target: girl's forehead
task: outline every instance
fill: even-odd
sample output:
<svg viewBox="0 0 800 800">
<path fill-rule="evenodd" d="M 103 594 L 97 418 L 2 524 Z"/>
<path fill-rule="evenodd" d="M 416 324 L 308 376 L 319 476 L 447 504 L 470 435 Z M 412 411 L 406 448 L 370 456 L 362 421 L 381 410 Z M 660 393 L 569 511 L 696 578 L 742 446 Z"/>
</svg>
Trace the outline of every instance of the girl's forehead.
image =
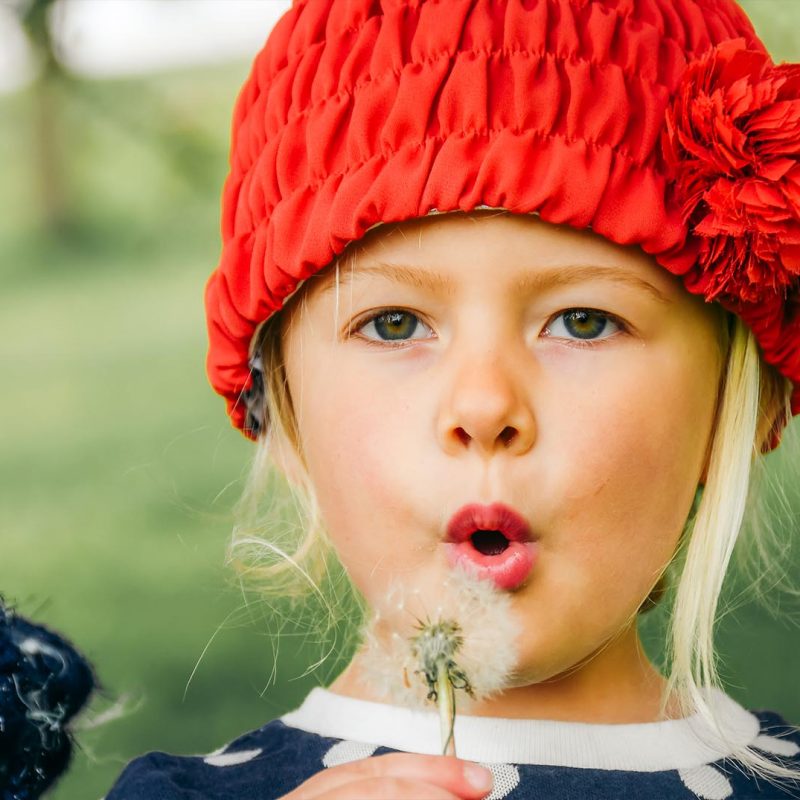
<svg viewBox="0 0 800 800">
<path fill-rule="evenodd" d="M 686 292 L 680 281 L 636 245 L 621 246 L 590 230 L 547 222 L 534 215 L 515 214 L 497 210 L 445 213 L 375 226 L 361 239 L 353 243 L 332 263 L 318 273 L 316 283 L 321 290 L 328 291 L 352 282 L 376 278 L 408 283 L 423 289 L 445 291 L 461 280 L 472 278 L 515 284 L 516 289 L 535 289 L 539 280 L 554 283 L 575 283 L 596 278 L 609 278 L 641 284 L 659 300 L 671 292 Z"/>
</svg>

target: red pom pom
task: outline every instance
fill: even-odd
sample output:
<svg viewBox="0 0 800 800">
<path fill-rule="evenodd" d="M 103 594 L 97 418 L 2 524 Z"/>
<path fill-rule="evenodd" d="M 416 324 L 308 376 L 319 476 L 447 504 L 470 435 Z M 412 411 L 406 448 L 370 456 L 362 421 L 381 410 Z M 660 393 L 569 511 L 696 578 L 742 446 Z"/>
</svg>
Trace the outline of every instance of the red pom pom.
<svg viewBox="0 0 800 800">
<path fill-rule="evenodd" d="M 785 297 L 800 285 L 800 64 L 774 65 L 766 53 L 746 49 L 745 40 L 736 38 L 718 45 L 688 67 L 667 116 L 662 143 L 666 166 L 694 242 L 686 244 L 700 249 L 693 271 L 683 277 L 688 287 L 709 301 L 717 298 L 757 303 L 775 292 Z"/>
</svg>

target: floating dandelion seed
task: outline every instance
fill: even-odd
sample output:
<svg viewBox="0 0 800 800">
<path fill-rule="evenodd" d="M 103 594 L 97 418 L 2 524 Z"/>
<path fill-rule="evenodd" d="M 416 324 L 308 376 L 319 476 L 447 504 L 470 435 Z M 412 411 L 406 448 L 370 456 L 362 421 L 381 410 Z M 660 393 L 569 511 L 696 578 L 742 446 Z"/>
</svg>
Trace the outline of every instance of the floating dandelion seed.
<svg viewBox="0 0 800 800">
<path fill-rule="evenodd" d="M 465 704 L 484 700 L 507 687 L 517 660 L 516 641 L 521 629 L 512 612 L 510 596 L 487 582 L 457 567 L 435 591 L 436 614 L 424 614 L 424 622 L 415 610 L 428 605 L 420 589 L 396 581 L 391 585 L 383 603 L 375 609 L 363 632 L 364 642 L 360 656 L 363 678 L 373 690 L 395 702 L 426 708 L 432 700 L 438 704 L 443 753 L 455 755 L 454 733 L 456 706 L 455 690 L 463 690 Z"/>
</svg>

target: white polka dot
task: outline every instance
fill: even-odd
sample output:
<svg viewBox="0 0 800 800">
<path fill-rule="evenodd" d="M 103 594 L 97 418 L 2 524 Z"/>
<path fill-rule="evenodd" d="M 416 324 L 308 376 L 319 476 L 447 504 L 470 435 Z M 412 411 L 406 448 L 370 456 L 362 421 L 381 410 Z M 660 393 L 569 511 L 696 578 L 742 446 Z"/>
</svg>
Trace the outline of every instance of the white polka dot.
<svg viewBox="0 0 800 800">
<path fill-rule="evenodd" d="M 731 796 L 733 792 L 731 784 L 720 771 L 709 765 L 701 765 L 693 768 L 678 770 L 679 775 L 686 787 L 702 800 L 723 800 Z"/>
<path fill-rule="evenodd" d="M 206 756 L 203 760 L 206 764 L 219 767 L 231 766 L 245 763 L 250 761 L 262 753 L 262 749 L 258 749 L 248 750 L 217 754 L 213 754 Z"/>
<path fill-rule="evenodd" d="M 480 764 L 492 772 L 494 780 L 494 785 L 491 793 L 484 800 L 499 800 L 507 796 L 512 790 L 516 788 L 520 781 L 520 775 L 516 766 L 509 764 L 485 763 Z"/>
<path fill-rule="evenodd" d="M 345 740 L 334 745 L 327 751 L 322 760 L 325 767 L 331 767 L 347 763 L 371 756 L 377 748 L 377 745 Z"/>
<path fill-rule="evenodd" d="M 752 745 L 754 748 L 783 756 L 792 756 L 800 752 L 800 746 L 791 741 L 761 734 L 757 736 Z"/>
</svg>

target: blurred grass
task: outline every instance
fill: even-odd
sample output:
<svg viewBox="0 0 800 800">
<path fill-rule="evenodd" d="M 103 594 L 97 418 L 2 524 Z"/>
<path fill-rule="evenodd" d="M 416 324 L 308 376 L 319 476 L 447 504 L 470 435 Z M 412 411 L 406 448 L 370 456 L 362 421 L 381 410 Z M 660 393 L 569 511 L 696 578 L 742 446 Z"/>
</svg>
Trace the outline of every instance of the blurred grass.
<svg viewBox="0 0 800 800">
<path fill-rule="evenodd" d="M 93 660 L 105 690 L 92 709 L 100 713 L 116 698 L 128 696 L 132 714 L 80 735 L 74 767 L 51 795 L 58 800 L 81 800 L 102 795 L 130 757 L 143 751 L 206 752 L 292 706 L 316 679 L 294 680 L 307 666 L 292 637 L 283 638 L 273 686 L 266 692 L 278 644 L 266 638 L 265 610 L 242 595 L 222 561 L 231 523 L 230 508 L 239 493 L 252 446 L 228 425 L 223 402 L 209 389 L 204 371 L 205 333 L 201 291 L 218 255 L 218 194 L 225 173 L 230 110 L 248 65 L 182 73 L 151 79 L 66 85 L 60 96 L 72 223 L 59 240 L 46 236 L 38 225 L 30 91 L 0 99 L 0 152 L 14 154 L 4 158 L 0 223 L 0 362 L 2 366 L 0 473 L 3 530 L 0 589 L 21 611 L 65 633 Z"/>
<path fill-rule="evenodd" d="M 0 519 L 2 523 L 0 590 L 20 611 L 68 635 L 94 661 L 105 690 L 91 709 L 97 714 L 122 695 L 130 698 L 131 713 L 96 729 L 81 731 L 74 766 L 51 796 L 56 800 L 100 798 L 130 757 L 150 749 L 205 753 L 295 705 L 320 675 L 295 680 L 318 653 L 291 624 L 279 643 L 269 636 L 269 610 L 245 601 L 223 560 L 231 522 L 230 507 L 239 494 L 251 447 L 227 422 L 222 401 L 209 389 L 204 373 L 205 335 L 201 291 L 219 253 L 218 200 L 227 162 L 229 119 L 248 63 L 133 80 L 68 82 L 60 91 L 61 133 L 71 224 L 57 240 L 44 234 L 39 226 L 31 89 L 0 99 L 0 208 L 0 362 L 3 376 L 0 397 Z M 800 723 L 796 669 L 800 656 L 797 632 L 750 602 L 723 622 L 720 638 L 724 677 L 734 697 L 752 707 L 771 707 Z M 798 57 L 800 41 L 795 3 L 753 0 L 745 5 L 778 58 Z M 768 461 L 775 475 L 788 474 L 800 456 L 796 419 L 782 446 Z M 783 521 L 783 534 L 797 536 L 800 496 L 791 498 L 796 516 Z M 658 652 L 659 619 L 655 615 L 645 631 L 649 649 Z M 799 564 L 796 549 L 788 563 Z"/>
</svg>

